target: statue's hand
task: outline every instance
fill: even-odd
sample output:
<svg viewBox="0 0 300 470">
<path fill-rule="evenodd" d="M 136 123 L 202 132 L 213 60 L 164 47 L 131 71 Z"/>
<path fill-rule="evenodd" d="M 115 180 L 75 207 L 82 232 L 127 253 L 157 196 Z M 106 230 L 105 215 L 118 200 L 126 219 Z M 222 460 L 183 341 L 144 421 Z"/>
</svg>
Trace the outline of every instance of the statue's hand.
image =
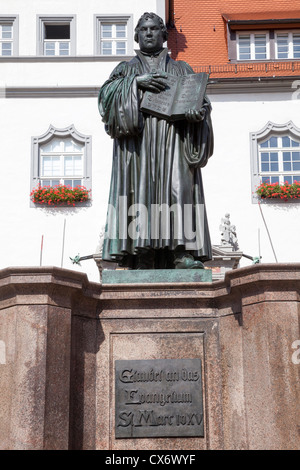
<svg viewBox="0 0 300 470">
<path fill-rule="evenodd" d="M 167 79 L 167 75 L 163 73 L 148 73 L 136 77 L 137 84 L 138 88 L 139 88 L 145 91 L 149 91 L 158 93 L 166 88 L 167 84 L 163 79 Z"/>
<path fill-rule="evenodd" d="M 190 109 L 185 113 L 185 118 L 190 122 L 199 122 L 203 120 L 205 116 L 206 112 L 205 106 L 204 108 L 203 106 L 200 110 L 196 110 Z"/>
</svg>

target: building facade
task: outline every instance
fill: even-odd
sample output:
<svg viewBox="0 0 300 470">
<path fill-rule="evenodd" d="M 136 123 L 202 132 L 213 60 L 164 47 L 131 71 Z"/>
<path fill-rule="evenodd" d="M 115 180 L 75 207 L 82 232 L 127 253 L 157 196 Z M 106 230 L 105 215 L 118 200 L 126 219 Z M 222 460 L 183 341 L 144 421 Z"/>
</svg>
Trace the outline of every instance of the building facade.
<svg viewBox="0 0 300 470">
<path fill-rule="evenodd" d="M 134 54 L 133 28 L 144 11 L 154 11 L 165 19 L 165 1 L 158 0 L 142 1 L 133 0 L 108 3 L 96 0 L 88 0 L 84 2 L 35 0 L 24 2 L 20 0 L 5 1 L 0 4 L 0 68 L 1 108 L 0 129 L 4 180 L 0 190 L 1 208 L 0 267 L 21 265 L 25 266 L 52 265 L 86 272 L 91 280 L 99 281 L 99 272 L 94 260 L 86 260 L 81 266 L 73 265 L 69 257 L 93 255 L 97 250 L 100 234 L 106 218 L 112 157 L 112 141 L 106 133 L 97 108 L 97 98 L 99 89 L 117 64 L 122 60 L 129 60 Z M 81 185 L 92 191 L 90 203 L 61 207 L 48 207 L 31 203 L 30 192 L 40 184 L 54 186 L 59 183 L 72 186 Z"/>
</svg>

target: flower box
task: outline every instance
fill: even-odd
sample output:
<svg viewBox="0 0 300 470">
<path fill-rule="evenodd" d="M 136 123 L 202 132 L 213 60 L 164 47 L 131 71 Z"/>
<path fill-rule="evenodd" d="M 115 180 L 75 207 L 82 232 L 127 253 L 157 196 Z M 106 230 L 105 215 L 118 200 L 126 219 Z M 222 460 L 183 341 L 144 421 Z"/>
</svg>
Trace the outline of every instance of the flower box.
<svg viewBox="0 0 300 470">
<path fill-rule="evenodd" d="M 293 184 L 286 182 L 284 184 L 274 183 L 263 183 L 257 188 L 256 192 L 258 196 L 262 199 L 274 199 L 287 201 L 296 199 L 300 199 L 300 182 L 295 181 Z"/>
<path fill-rule="evenodd" d="M 30 196 L 33 203 L 38 204 L 49 206 L 75 206 L 76 204 L 88 201 L 90 198 L 90 190 L 88 190 L 82 186 L 76 186 L 74 189 L 69 186 L 62 185 L 54 186 L 40 186 L 40 185 L 31 191 Z"/>
</svg>

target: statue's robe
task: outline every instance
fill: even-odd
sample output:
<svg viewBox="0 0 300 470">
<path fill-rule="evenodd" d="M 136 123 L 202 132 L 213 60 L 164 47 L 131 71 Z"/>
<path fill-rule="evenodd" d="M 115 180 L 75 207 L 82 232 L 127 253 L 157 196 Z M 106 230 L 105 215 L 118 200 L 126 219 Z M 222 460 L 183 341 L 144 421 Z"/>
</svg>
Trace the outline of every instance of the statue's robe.
<svg viewBox="0 0 300 470">
<path fill-rule="evenodd" d="M 193 124 L 185 120 L 172 122 L 141 112 L 140 105 L 143 93 L 137 86 L 136 76 L 155 71 L 164 71 L 179 76 L 194 73 L 190 66 L 182 61 L 175 61 L 168 56 L 167 49 L 152 57 L 137 51 L 137 55 L 129 62 L 121 62 L 101 88 L 99 95 L 99 110 L 107 132 L 114 140 L 111 185 L 110 189 L 106 231 L 107 235 L 104 241 L 102 256 L 104 260 L 117 262 L 121 265 L 135 268 L 137 253 L 156 252 L 156 267 L 170 267 L 166 260 L 170 260 L 170 255 L 179 252 L 186 252 L 193 255 L 196 260 L 206 261 L 211 259 L 211 246 L 204 201 L 201 168 L 205 166 L 213 151 L 213 134 L 210 115 L 211 107 L 207 96 L 204 102 L 206 110 L 205 120 Z M 191 231 L 197 232 L 197 242 L 191 244 Z M 175 215 L 172 209 L 169 214 L 165 207 L 180 208 Z M 162 209 L 158 212 L 153 211 L 153 207 Z"/>
</svg>

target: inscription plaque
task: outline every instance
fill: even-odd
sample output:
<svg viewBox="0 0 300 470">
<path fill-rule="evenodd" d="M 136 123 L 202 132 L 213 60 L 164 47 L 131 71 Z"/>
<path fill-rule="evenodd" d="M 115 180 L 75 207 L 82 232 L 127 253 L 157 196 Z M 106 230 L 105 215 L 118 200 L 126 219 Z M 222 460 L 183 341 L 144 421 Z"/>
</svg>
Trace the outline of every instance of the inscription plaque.
<svg viewBox="0 0 300 470">
<path fill-rule="evenodd" d="M 204 437 L 201 359 L 160 359 L 158 360 L 115 360 L 115 438 L 123 438 L 164 437 Z"/>
</svg>

